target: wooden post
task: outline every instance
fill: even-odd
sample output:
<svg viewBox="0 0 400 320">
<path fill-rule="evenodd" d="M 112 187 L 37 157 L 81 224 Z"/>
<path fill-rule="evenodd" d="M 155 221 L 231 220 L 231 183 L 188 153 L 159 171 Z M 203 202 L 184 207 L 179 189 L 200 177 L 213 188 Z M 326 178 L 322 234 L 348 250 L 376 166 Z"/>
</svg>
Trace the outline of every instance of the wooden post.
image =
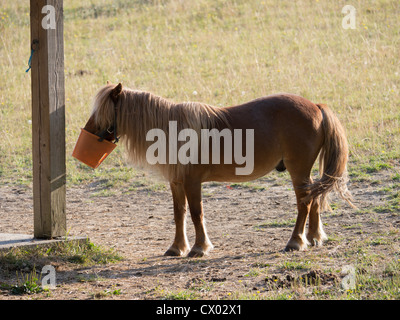
<svg viewBox="0 0 400 320">
<path fill-rule="evenodd" d="M 31 41 L 34 51 L 31 62 L 32 116 L 33 175 L 34 228 L 34 237 L 39 238 L 52 238 L 66 235 L 66 178 L 65 155 L 65 103 L 64 80 L 64 55 L 63 32 L 63 0 L 30 0 Z"/>
</svg>

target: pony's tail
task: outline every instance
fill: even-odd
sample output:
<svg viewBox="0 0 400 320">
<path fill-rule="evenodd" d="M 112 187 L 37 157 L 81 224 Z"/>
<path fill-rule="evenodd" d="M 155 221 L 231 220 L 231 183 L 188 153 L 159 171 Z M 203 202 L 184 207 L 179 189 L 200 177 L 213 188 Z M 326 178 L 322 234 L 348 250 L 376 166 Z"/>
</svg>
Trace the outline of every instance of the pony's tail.
<svg viewBox="0 0 400 320">
<path fill-rule="evenodd" d="M 321 210 L 330 209 L 327 196 L 333 190 L 337 191 L 339 194 L 351 207 L 356 208 L 352 202 L 352 197 L 347 187 L 348 177 L 347 171 L 348 151 L 348 145 L 344 129 L 338 119 L 330 109 L 325 105 L 321 104 L 317 104 L 322 113 L 323 117 L 322 125 L 324 133 L 324 142 L 320 152 L 319 163 L 320 179 L 308 186 L 309 193 L 304 200 L 320 199 L 320 204 Z"/>
</svg>

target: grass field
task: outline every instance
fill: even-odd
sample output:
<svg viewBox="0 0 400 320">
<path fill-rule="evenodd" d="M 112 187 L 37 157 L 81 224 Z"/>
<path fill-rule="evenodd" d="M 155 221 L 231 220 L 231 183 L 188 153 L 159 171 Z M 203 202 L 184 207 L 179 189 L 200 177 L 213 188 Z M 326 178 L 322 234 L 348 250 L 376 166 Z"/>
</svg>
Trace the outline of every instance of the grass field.
<svg viewBox="0 0 400 320">
<path fill-rule="evenodd" d="M 356 12 L 356 29 L 342 29 L 342 9 L 347 1 L 301 1 L 291 2 L 230 0 L 226 1 L 113 1 L 100 0 L 88 2 L 65 1 L 65 58 L 67 169 L 70 184 L 93 178 L 93 172 L 82 166 L 70 156 L 80 129 L 88 118 L 93 94 L 108 80 L 114 82 L 121 81 L 125 86 L 150 91 L 177 101 L 202 101 L 219 106 L 238 104 L 262 96 L 278 92 L 289 92 L 301 95 L 313 101 L 326 103 L 336 112 L 346 128 L 351 150 L 351 163 L 366 165 L 381 163 L 391 165 L 400 158 L 400 66 L 398 62 L 400 42 L 399 14 L 400 6 L 397 1 L 354 1 Z M 30 51 L 29 8 L 27 1 L 2 1 L 0 10 L 0 132 L 2 139 L 0 146 L 0 176 L 3 182 L 29 183 L 31 179 L 31 147 L 30 74 L 25 73 Z M 126 164 L 122 148 L 118 149 L 94 176 L 100 176 L 110 168 Z M 117 170 L 117 178 L 124 180 L 131 178 L 132 170 Z M 350 171 L 355 170 L 350 164 Z"/>
<path fill-rule="evenodd" d="M 187 289 L 166 289 L 154 280 L 151 288 L 139 297 L 169 299 L 192 299 L 204 297 L 204 293 L 218 291 L 212 298 L 256 299 L 260 298 L 285 299 L 399 299 L 399 228 L 378 229 L 379 223 L 389 218 L 397 222 L 400 210 L 400 3 L 396 0 L 337 1 L 319 0 L 286 1 L 224 0 L 169 1 L 143 0 L 94 0 L 88 1 L 64 0 L 67 178 L 68 188 L 74 190 L 83 185 L 91 185 L 91 200 L 83 200 L 88 207 L 103 197 L 114 195 L 123 202 L 120 190 L 128 193 L 147 185 L 147 193 L 166 190 L 166 185 L 149 179 L 147 175 L 129 166 L 121 144 L 98 170 L 93 170 L 81 164 L 71 156 L 79 131 L 89 117 L 92 99 L 97 90 L 109 80 L 129 87 L 152 92 L 175 101 L 200 101 L 219 106 L 239 104 L 263 96 L 279 92 L 291 92 L 330 106 L 346 128 L 350 147 L 349 173 L 357 188 L 371 188 L 370 197 L 376 199 L 347 219 L 348 213 L 337 203 L 332 204 L 333 211 L 325 216 L 334 226 L 323 255 L 313 251 L 288 256 L 278 253 L 267 256 L 275 263 L 242 257 L 241 261 L 231 258 L 232 265 L 243 261 L 247 269 L 245 275 L 229 289 L 229 293 L 218 293 L 223 284 L 217 281 L 204 283 L 194 281 Z M 29 0 L 5 0 L 0 3 L 0 186 L 30 188 L 32 184 L 31 93 L 31 73 L 25 73 L 30 52 Z M 328 274 L 340 274 L 336 261 L 356 266 L 358 287 L 352 291 L 322 291 L 295 278 L 289 283 L 271 276 L 294 270 L 308 276 L 315 266 L 325 271 L 325 281 L 329 284 Z M 256 221 L 252 231 L 256 234 L 264 232 L 281 237 L 281 229 L 294 226 L 293 214 L 287 212 L 281 218 L 264 222 Z M 240 206 L 242 193 L 267 192 L 270 186 L 263 177 L 260 181 L 231 185 L 224 192 L 234 193 Z M 213 260 L 182 260 L 155 261 L 164 267 L 169 278 L 169 263 L 175 264 L 178 271 L 185 268 L 201 272 L 207 263 L 214 267 Z M 258 277 L 264 277 L 263 282 L 284 290 L 271 295 L 259 295 L 242 284 Z M 356 7 L 356 29 L 342 29 L 343 8 L 347 3 Z M 270 180 L 277 185 L 291 187 L 286 176 L 274 173 Z M 153 269 L 144 260 L 137 263 L 137 270 L 149 275 Z M 215 197 L 214 185 L 209 185 L 204 194 L 206 200 Z M 132 272 L 129 276 L 132 282 L 137 274 Z M 230 238 L 230 230 L 223 237 Z M 337 224 L 345 219 L 347 224 Z M 368 200 L 368 192 L 362 195 Z M 144 207 L 147 200 L 139 204 Z"/>
</svg>

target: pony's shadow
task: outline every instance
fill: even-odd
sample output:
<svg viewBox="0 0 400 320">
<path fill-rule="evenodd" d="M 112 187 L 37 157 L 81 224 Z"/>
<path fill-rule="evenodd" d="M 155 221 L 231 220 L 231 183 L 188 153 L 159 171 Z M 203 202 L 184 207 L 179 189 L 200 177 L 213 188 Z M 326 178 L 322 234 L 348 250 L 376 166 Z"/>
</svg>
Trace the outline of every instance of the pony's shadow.
<svg viewBox="0 0 400 320">
<path fill-rule="evenodd" d="M 147 257 L 146 260 L 138 263 L 141 266 L 124 270 L 112 269 L 113 270 L 106 269 L 95 272 L 97 277 L 105 279 L 115 279 L 138 278 L 155 277 L 165 275 L 188 274 L 188 272 L 193 272 L 192 277 L 201 277 L 208 273 L 216 275 L 226 273 L 230 266 L 239 260 L 253 258 L 264 258 L 268 261 L 268 256 L 278 253 L 276 252 L 258 252 L 260 253 L 255 253 L 235 255 L 227 255 L 216 258 L 209 258 L 205 257 L 199 258 L 175 257 L 168 257 L 161 255 Z"/>
</svg>

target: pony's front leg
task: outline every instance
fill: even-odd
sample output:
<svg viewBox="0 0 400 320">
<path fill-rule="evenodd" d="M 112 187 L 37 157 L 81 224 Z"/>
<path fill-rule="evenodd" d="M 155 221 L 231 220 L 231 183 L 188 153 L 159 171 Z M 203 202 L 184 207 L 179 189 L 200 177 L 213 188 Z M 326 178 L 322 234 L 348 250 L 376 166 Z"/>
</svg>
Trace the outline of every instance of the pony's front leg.
<svg viewBox="0 0 400 320">
<path fill-rule="evenodd" d="M 195 230 L 195 243 L 188 255 L 190 257 L 199 257 L 203 256 L 209 252 L 213 247 L 213 246 L 208 237 L 205 225 L 202 203 L 201 192 L 201 183 L 197 182 L 189 181 L 191 182 L 186 182 L 184 186 L 188 202 L 192 220 L 194 224 Z"/>
<path fill-rule="evenodd" d="M 182 256 L 186 254 L 189 250 L 189 246 L 186 234 L 186 198 L 184 189 L 182 183 L 175 183 L 171 182 L 170 185 L 172 193 L 173 198 L 174 210 L 174 217 L 176 228 L 174 241 L 171 247 L 165 252 L 164 256 Z"/>
</svg>

